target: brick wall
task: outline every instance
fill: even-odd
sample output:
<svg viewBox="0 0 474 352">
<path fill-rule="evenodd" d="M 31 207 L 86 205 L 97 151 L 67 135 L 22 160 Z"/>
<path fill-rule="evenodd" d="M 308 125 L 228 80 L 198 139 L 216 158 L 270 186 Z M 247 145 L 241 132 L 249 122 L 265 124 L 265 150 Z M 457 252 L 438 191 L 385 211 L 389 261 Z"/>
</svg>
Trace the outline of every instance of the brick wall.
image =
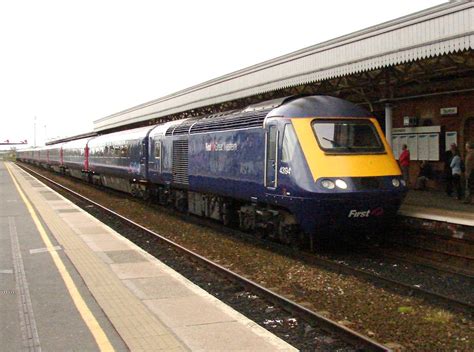
<svg viewBox="0 0 474 352">
<path fill-rule="evenodd" d="M 437 96 L 396 102 L 393 108 L 393 128 L 399 128 L 403 127 L 403 116 L 416 116 L 419 120 L 419 126 L 429 125 L 438 126 L 442 126 L 443 133 L 447 131 L 456 131 L 458 134 L 458 146 L 464 159 L 465 152 L 464 147 L 466 141 L 474 141 L 474 92 L 468 92 L 470 93 Z M 444 168 L 444 164 L 442 160 L 439 162 L 430 162 L 439 179 L 431 183 L 432 188 L 443 189 L 442 176 Z M 419 164 L 422 162 L 412 161 L 410 168 L 410 179 L 413 187 L 419 171 Z M 444 107 L 458 107 L 458 114 L 454 116 L 441 116 L 439 110 Z M 441 151 L 444 152 L 444 142 L 442 142 Z"/>
</svg>

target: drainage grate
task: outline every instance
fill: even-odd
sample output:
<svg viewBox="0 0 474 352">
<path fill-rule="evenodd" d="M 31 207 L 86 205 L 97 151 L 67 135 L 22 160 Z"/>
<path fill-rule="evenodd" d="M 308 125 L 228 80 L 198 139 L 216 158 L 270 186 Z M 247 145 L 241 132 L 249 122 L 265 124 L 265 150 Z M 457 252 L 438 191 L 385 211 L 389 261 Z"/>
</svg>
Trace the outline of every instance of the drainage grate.
<svg viewBox="0 0 474 352">
<path fill-rule="evenodd" d="M 15 290 L 0 290 L 0 294 L 7 294 L 14 295 L 16 293 Z"/>
</svg>

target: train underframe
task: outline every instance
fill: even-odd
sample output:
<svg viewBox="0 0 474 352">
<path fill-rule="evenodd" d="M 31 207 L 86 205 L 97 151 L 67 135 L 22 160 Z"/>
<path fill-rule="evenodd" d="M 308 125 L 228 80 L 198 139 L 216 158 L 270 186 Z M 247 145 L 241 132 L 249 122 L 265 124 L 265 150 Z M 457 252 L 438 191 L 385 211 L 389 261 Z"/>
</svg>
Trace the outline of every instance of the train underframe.
<svg viewBox="0 0 474 352">
<path fill-rule="evenodd" d="M 287 209 L 272 207 L 266 204 L 249 202 L 207 193 L 201 193 L 182 188 L 176 188 L 169 185 L 154 184 L 143 180 L 129 180 L 119 177 L 102 175 L 91 173 L 84 175 L 80 177 L 94 184 L 110 188 L 130 194 L 135 197 L 157 202 L 161 205 L 172 207 L 181 212 L 215 220 L 221 222 L 226 226 L 237 227 L 246 232 L 255 234 L 259 237 L 266 237 L 274 239 L 285 244 L 298 245 L 303 241 L 304 237 L 294 216 Z"/>
<path fill-rule="evenodd" d="M 66 168 L 61 166 L 58 172 L 95 184 L 131 194 L 132 196 L 155 202 L 161 205 L 171 207 L 181 212 L 215 220 L 222 223 L 226 226 L 237 228 L 261 238 L 270 238 L 279 242 L 293 246 L 314 248 L 316 242 L 334 240 L 334 231 L 327 231 L 318 225 L 316 233 L 305 233 L 292 213 L 286 209 L 273 206 L 268 204 L 241 200 L 213 194 L 196 192 L 183 188 L 176 188 L 168 184 L 156 184 L 141 180 L 131 180 L 120 177 L 97 174 L 78 169 Z M 374 223 L 370 224 L 365 222 L 364 226 L 356 227 L 344 225 L 346 232 L 349 227 L 356 233 L 359 228 L 366 229 L 374 227 Z M 328 224 L 334 230 L 337 226 L 337 222 Z M 46 167 L 57 172 L 58 168 Z M 327 214 L 326 218 L 331 220 L 331 216 Z M 394 207 L 394 215 L 398 207 Z"/>
<path fill-rule="evenodd" d="M 263 204 L 244 201 L 212 194 L 192 191 L 184 189 L 175 188 L 165 185 L 153 185 L 149 188 L 150 196 L 156 199 L 160 205 L 171 206 L 180 211 L 201 217 L 212 219 L 222 223 L 226 226 L 237 227 L 246 232 L 254 234 L 259 237 L 266 237 L 274 239 L 286 244 L 298 244 L 303 240 L 303 236 L 300 230 L 295 218 L 289 211 L 280 208 L 276 208 Z"/>
</svg>

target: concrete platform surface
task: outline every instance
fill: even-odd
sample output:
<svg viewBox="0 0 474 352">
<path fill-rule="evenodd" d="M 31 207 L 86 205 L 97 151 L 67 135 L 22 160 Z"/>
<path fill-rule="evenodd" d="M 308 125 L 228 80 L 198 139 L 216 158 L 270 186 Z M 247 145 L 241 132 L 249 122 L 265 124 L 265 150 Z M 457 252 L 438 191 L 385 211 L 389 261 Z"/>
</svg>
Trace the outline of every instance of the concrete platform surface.
<svg viewBox="0 0 474 352">
<path fill-rule="evenodd" d="M 400 215 L 430 220 L 445 222 L 455 224 L 470 226 L 474 226 L 474 204 L 465 204 L 461 201 L 455 198 L 447 196 L 444 192 L 434 191 L 424 191 L 410 190 L 399 212 Z"/>
<path fill-rule="evenodd" d="M 0 318 L 0 350 L 88 350 L 178 351 L 182 350 L 203 351 L 292 351 L 296 349 L 203 290 L 46 186 L 10 163 L 0 163 L 1 200 L 0 215 Z"/>
</svg>

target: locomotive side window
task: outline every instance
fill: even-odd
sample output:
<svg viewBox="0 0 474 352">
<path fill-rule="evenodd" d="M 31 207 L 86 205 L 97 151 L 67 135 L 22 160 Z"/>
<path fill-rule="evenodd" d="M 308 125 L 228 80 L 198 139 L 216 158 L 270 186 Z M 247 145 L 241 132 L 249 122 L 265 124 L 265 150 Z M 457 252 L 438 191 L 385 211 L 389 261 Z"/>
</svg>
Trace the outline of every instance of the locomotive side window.
<svg viewBox="0 0 474 352">
<path fill-rule="evenodd" d="M 157 140 L 155 140 L 155 148 L 154 155 L 157 160 L 161 159 L 161 141 Z"/>
<path fill-rule="evenodd" d="M 154 152 L 155 164 L 155 168 L 161 173 L 163 169 L 162 154 L 162 141 L 158 139 L 155 139 L 154 144 Z"/>
<path fill-rule="evenodd" d="M 268 143 L 268 160 L 274 162 L 276 159 L 276 130 L 277 130 L 276 126 L 271 126 L 270 129 Z"/>
<path fill-rule="evenodd" d="M 295 148 L 296 146 L 297 140 L 293 126 L 290 124 L 286 124 L 284 128 L 283 142 L 282 147 L 282 152 L 281 161 L 287 163 L 290 161 L 294 153 Z"/>
<path fill-rule="evenodd" d="M 277 168 L 278 150 L 277 146 L 278 138 L 278 133 L 277 126 L 270 126 L 267 135 L 266 157 L 265 182 L 266 187 L 272 188 L 277 187 Z"/>
<path fill-rule="evenodd" d="M 347 153 L 351 154 L 364 153 L 377 153 L 384 152 L 384 148 L 375 128 L 371 122 L 366 120 L 330 121 L 321 121 L 317 120 L 313 122 L 313 129 L 316 135 L 320 147 L 327 152 L 332 153 Z"/>
</svg>

